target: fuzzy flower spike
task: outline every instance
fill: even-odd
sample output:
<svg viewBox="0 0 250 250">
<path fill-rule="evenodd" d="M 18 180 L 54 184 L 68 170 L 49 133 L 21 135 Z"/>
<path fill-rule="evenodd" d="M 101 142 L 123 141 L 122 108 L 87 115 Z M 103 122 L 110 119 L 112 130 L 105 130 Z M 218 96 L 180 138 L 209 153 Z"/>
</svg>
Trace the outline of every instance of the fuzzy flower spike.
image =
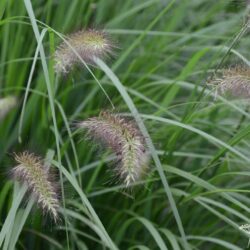
<svg viewBox="0 0 250 250">
<path fill-rule="evenodd" d="M 48 212 L 53 217 L 54 221 L 58 220 L 59 201 L 55 185 L 52 181 L 50 181 L 49 175 L 48 168 L 42 160 L 38 157 L 31 153 L 25 152 L 18 155 L 15 155 L 15 159 L 17 164 L 12 171 L 13 177 L 22 183 L 27 185 L 32 195 L 37 201 L 37 202 L 41 207 L 44 212 Z"/>
<path fill-rule="evenodd" d="M 112 54 L 113 44 L 105 32 L 92 29 L 87 30 L 83 30 L 69 35 L 66 39 L 67 42 L 64 41 L 58 48 L 55 52 L 55 71 L 59 73 L 68 73 L 72 68 L 76 64 L 80 64 L 80 58 L 89 64 L 94 64 L 94 58 L 97 57 L 102 59 L 108 55 L 108 54 Z"/>
<path fill-rule="evenodd" d="M 146 173 L 148 168 L 149 162 L 149 155 L 146 148 L 145 144 L 145 140 L 138 128 L 135 126 L 134 122 L 127 120 L 119 115 L 108 112 L 101 112 L 99 117 L 90 118 L 80 123 L 79 127 L 87 130 L 87 135 L 96 140 L 100 142 L 104 146 L 112 150 L 116 154 L 117 158 L 117 164 L 115 167 L 115 173 L 120 180 L 128 187 L 135 182 L 142 179 L 142 178 Z"/>
<path fill-rule="evenodd" d="M 7 96 L 9 97 L 1 98 L 0 99 L 0 120 L 1 120 L 8 114 L 10 110 L 14 108 L 17 104 L 17 98 L 13 96 Z"/>
<path fill-rule="evenodd" d="M 250 98 L 250 69 L 242 66 L 238 66 L 236 67 L 227 69 L 222 71 L 222 76 L 217 78 L 213 81 L 217 90 L 220 95 L 225 95 L 236 98 Z"/>
</svg>

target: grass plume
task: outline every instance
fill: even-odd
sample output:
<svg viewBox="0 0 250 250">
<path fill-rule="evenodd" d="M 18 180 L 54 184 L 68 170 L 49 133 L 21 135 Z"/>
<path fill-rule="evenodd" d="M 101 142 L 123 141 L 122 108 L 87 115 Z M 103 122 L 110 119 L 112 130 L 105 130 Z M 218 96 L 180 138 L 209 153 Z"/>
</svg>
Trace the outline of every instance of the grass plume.
<svg viewBox="0 0 250 250">
<path fill-rule="evenodd" d="M 223 95 L 236 98 L 250 98 L 250 69 L 242 66 L 235 66 L 237 67 L 232 67 L 228 69 L 225 69 L 222 71 L 222 75 L 213 80 L 213 84 L 215 84 L 216 89 L 220 95 Z"/>
<path fill-rule="evenodd" d="M 16 106 L 17 102 L 17 98 L 13 96 L 7 96 L 9 97 L 1 98 L 0 99 L 0 120 L 2 120 L 9 112 L 11 110 Z"/>
<path fill-rule="evenodd" d="M 139 130 L 133 122 L 126 119 L 117 114 L 115 114 L 108 112 L 101 112 L 99 116 L 90 118 L 80 123 L 79 127 L 86 130 L 88 135 L 95 140 L 100 142 L 101 144 L 110 149 L 116 154 L 118 162 L 115 167 L 115 173 L 118 177 L 127 187 L 139 180 L 144 176 L 147 170 L 149 163 L 149 155 L 146 148 L 144 138 Z"/>
<path fill-rule="evenodd" d="M 70 46 L 65 42 L 63 42 L 60 44 L 55 52 L 55 71 L 59 73 L 68 73 L 72 68 L 76 64 L 80 63 L 79 57 L 87 63 L 90 64 L 94 64 L 94 58 L 97 57 L 104 59 L 107 55 L 112 53 L 113 44 L 107 34 L 103 31 L 91 29 L 79 31 L 68 36 L 66 39 Z M 77 57 L 76 52 L 78 55 Z"/>
<path fill-rule="evenodd" d="M 41 158 L 31 153 L 27 152 L 24 152 L 20 154 L 15 154 L 15 159 L 17 164 L 12 171 L 13 177 L 20 182 L 28 186 L 31 193 L 41 207 L 44 212 L 47 212 L 52 215 L 55 222 L 58 218 L 59 200 L 55 185 L 50 179 L 50 174 L 46 165 L 41 159 Z"/>
</svg>

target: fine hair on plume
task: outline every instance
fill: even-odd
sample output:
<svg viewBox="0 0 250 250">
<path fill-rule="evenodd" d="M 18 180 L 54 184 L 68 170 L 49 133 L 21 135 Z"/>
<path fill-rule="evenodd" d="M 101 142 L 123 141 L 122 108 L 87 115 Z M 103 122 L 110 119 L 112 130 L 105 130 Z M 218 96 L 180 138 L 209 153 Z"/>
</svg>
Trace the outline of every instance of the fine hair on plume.
<svg viewBox="0 0 250 250">
<path fill-rule="evenodd" d="M 82 59 L 87 64 L 95 65 L 94 58 L 106 59 L 109 55 L 113 55 L 113 50 L 115 47 L 114 43 L 106 32 L 102 30 L 92 29 L 85 29 L 68 35 L 66 38 L 57 48 L 54 55 L 55 64 L 54 68 L 57 73 L 66 74 L 71 70 L 72 70 L 74 66 L 80 64 Z"/>
<path fill-rule="evenodd" d="M 136 125 L 135 122 L 112 112 L 108 111 L 102 111 L 98 116 L 86 119 L 78 124 L 78 127 L 86 131 L 86 137 L 91 140 L 99 143 L 103 148 L 111 150 L 116 156 L 116 160 L 112 171 L 119 181 L 127 187 L 131 186 L 136 182 L 142 180 L 148 171 L 150 158 L 149 153 L 146 146 L 145 139 Z"/>
<path fill-rule="evenodd" d="M 216 74 L 216 75 L 209 83 L 209 85 L 213 86 L 216 92 L 220 95 L 233 98 L 240 99 L 249 99 L 250 97 L 250 68 L 246 66 L 238 65 L 236 66 L 230 67 L 221 71 L 221 73 Z"/>
<path fill-rule="evenodd" d="M 38 207 L 42 208 L 43 214 L 47 214 L 51 216 L 55 223 L 59 221 L 60 198 L 58 187 L 59 187 L 57 181 L 53 180 L 53 175 L 45 161 L 38 156 L 32 153 L 26 151 L 19 154 L 14 154 L 14 158 L 16 162 L 15 167 L 11 171 L 11 175 L 13 179 L 17 181 L 21 184 L 26 185 L 29 191 L 30 195 L 35 201 Z"/>
</svg>

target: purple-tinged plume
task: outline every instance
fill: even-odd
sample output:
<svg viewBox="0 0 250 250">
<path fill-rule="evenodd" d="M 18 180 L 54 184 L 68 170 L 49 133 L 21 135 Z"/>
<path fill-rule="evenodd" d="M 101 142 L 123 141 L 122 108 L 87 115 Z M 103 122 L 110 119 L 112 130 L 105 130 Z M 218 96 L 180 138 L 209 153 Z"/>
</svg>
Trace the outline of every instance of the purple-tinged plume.
<svg viewBox="0 0 250 250">
<path fill-rule="evenodd" d="M 79 126 L 81 128 L 87 130 L 87 135 L 95 140 L 100 142 L 103 146 L 108 148 L 112 150 L 116 155 L 118 160 L 114 170 L 119 180 L 124 183 L 127 187 L 137 181 L 142 179 L 147 172 L 149 164 L 150 157 L 145 144 L 145 139 L 133 121 L 128 120 L 124 118 L 119 115 L 108 112 L 101 112 L 99 116 L 90 118 L 80 123 Z"/>
<path fill-rule="evenodd" d="M 86 63 L 90 64 L 94 64 L 94 58 L 97 57 L 103 59 L 109 54 L 112 54 L 113 44 L 106 33 L 102 31 L 92 29 L 79 31 L 70 35 L 66 38 L 67 44 L 65 41 L 59 46 L 55 52 L 55 71 L 59 73 L 68 73 L 76 63 L 77 64 L 81 63 L 80 58 Z"/>
<path fill-rule="evenodd" d="M 220 95 L 223 95 L 236 98 L 250 98 L 250 69 L 242 66 L 238 66 L 236 67 L 235 67 L 223 70 L 221 76 L 217 76 L 216 79 L 212 80 L 212 85 L 215 85 L 215 87 L 217 91 Z"/>
<path fill-rule="evenodd" d="M 32 196 L 35 198 L 38 204 L 44 212 L 48 212 L 53 218 L 56 222 L 58 219 L 59 200 L 56 188 L 56 184 L 50 180 L 49 176 L 50 176 L 49 170 L 45 163 L 41 159 L 41 158 L 31 153 L 27 152 L 24 152 L 18 155 L 15 155 L 15 159 L 18 164 L 13 168 L 12 173 L 13 177 L 20 182 L 28 186 Z"/>
</svg>

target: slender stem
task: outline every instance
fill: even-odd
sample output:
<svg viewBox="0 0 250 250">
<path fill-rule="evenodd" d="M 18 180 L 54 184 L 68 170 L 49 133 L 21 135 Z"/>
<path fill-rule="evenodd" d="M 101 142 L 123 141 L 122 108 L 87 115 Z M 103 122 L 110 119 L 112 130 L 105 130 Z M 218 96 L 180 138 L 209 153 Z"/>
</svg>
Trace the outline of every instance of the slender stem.
<svg viewBox="0 0 250 250">
<path fill-rule="evenodd" d="M 45 80 L 47 88 L 49 100 L 49 102 L 51 109 L 53 124 L 55 132 L 55 137 L 57 150 L 58 162 L 61 164 L 60 141 L 58 136 L 59 132 L 57 126 L 55 110 L 53 93 L 50 81 L 47 63 L 43 46 L 42 44 L 39 50 L 41 56 L 41 60 L 45 78 Z M 24 0 L 25 6 L 28 13 L 37 42 L 39 42 L 41 35 L 38 28 L 35 17 L 33 9 L 30 0 Z M 65 196 L 64 192 L 63 179 L 62 170 L 60 167 L 60 180 L 62 196 L 63 206 L 63 210 L 65 211 Z M 68 229 L 66 213 L 64 212 L 64 216 L 66 232 L 67 248 L 68 250 L 70 249 L 69 244 L 69 240 Z"/>
</svg>

